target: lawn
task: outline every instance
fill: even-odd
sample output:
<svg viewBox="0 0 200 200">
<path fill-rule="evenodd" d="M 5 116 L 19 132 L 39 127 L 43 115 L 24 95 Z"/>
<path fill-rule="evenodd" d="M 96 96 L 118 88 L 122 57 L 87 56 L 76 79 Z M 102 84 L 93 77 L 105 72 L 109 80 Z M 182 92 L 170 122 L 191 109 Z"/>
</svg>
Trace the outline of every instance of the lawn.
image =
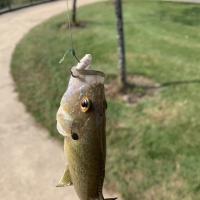
<svg viewBox="0 0 200 200">
<path fill-rule="evenodd" d="M 107 122 L 107 148 L 106 185 L 115 189 L 123 196 L 124 200 L 198 200 L 200 195 L 200 100 L 200 80 L 199 76 L 200 68 L 200 5 L 196 4 L 187 4 L 144 1 L 128 1 L 123 4 L 126 47 L 126 64 L 128 74 L 144 76 L 161 85 L 157 90 L 157 96 L 144 98 L 135 104 L 131 105 L 121 101 L 108 99 Z M 55 117 L 62 96 L 67 87 L 70 74 L 70 68 L 76 64 L 76 60 L 69 54 L 65 59 L 64 63 L 58 64 L 66 50 L 71 49 L 69 30 L 62 28 L 67 20 L 67 14 L 63 13 L 43 23 L 30 31 L 20 42 L 16 47 L 11 65 L 11 72 L 15 81 L 20 100 L 26 105 L 27 111 L 31 113 L 40 124 L 47 128 L 52 136 L 64 140 L 57 131 Z M 92 68 L 104 71 L 108 76 L 108 82 L 117 76 L 117 49 L 114 7 L 106 1 L 98 4 L 89 5 L 78 9 L 78 18 L 86 27 L 73 28 L 74 47 L 79 58 L 90 52 L 93 56 Z"/>
</svg>

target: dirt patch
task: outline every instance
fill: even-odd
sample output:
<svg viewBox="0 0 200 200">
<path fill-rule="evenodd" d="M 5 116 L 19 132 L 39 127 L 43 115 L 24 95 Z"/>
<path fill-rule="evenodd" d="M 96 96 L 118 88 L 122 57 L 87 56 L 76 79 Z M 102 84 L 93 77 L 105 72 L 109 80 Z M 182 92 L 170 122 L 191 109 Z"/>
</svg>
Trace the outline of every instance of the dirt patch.
<svg viewBox="0 0 200 200">
<path fill-rule="evenodd" d="M 116 99 L 120 101 L 126 102 L 130 104 L 133 104 L 137 102 L 141 99 L 147 97 L 153 97 L 157 95 L 159 86 L 161 86 L 157 83 L 156 83 L 150 79 L 140 75 L 128 75 L 127 78 L 127 83 L 128 83 L 126 87 L 122 89 L 119 88 L 118 83 L 118 79 L 116 78 L 112 80 L 107 84 L 105 84 L 105 91 L 106 97 L 110 98 L 111 99 Z"/>
<path fill-rule="evenodd" d="M 71 21 L 70 23 L 70 27 L 81 28 L 85 28 L 89 22 L 83 21 L 78 21 L 75 23 Z M 61 25 L 61 29 L 69 29 L 69 23 L 67 22 Z"/>
<path fill-rule="evenodd" d="M 115 0 L 110 0 L 106 3 L 111 4 L 115 5 L 113 4 L 115 4 Z M 126 3 L 126 1 L 122 0 L 122 3 Z"/>
</svg>

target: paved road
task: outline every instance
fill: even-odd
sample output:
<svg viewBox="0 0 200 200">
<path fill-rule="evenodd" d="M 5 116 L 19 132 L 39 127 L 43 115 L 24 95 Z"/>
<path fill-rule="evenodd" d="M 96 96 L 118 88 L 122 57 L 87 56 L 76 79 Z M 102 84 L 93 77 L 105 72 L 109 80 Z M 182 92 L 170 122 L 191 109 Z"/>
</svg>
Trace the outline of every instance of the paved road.
<svg viewBox="0 0 200 200">
<path fill-rule="evenodd" d="M 56 141 L 49 137 L 47 131 L 38 126 L 26 111 L 24 105 L 17 100 L 17 95 L 14 89 L 14 84 L 9 72 L 9 68 L 12 54 L 16 45 L 23 36 L 33 27 L 54 15 L 66 10 L 66 1 L 58 1 L 44 4 L 8 13 L 0 16 L 0 114 L 0 200 L 70 200 L 78 200 L 73 188 L 74 187 L 62 188 L 56 188 L 55 186 L 58 182 L 63 172 L 65 165 L 66 159 L 63 152 L 62 146 Z M 82 0 L 78 1 L 78 6 L 98 1 L 96 0 Z"/>
</svg>

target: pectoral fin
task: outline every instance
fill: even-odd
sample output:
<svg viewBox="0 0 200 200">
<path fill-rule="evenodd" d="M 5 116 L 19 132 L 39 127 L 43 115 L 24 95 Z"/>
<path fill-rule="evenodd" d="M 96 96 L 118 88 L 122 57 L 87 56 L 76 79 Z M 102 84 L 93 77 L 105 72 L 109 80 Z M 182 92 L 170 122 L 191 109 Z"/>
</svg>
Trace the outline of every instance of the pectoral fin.
<svg viewBox="0 0 200 200">
<path fill-rule="evenodd" d="M 73 185 L 72 181 L 71 176 L 68 165 L 67 166 L 62 177 L 61 178 L 61 179 L 56 187 L 62 187 L 69 186 Z"/>
</svg>

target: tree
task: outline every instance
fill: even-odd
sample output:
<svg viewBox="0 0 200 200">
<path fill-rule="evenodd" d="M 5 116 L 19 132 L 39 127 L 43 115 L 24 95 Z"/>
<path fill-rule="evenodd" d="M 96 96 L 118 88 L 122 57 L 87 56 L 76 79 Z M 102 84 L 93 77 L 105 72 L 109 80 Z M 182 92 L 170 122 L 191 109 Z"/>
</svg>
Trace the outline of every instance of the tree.
<svg viewBox="0 0 200 200">
<path fill-rule="evenodd" d="M 72 14 L 72 18 L 71 23 L 72 21 L 72 25 L 76 25 L 77 21 L 76 23 L 76 0 L 73 0 Z"/>
<path fill-rule="evenodd" d="M 122 89 L 127 85 L 126 82 L 126 76 L 125 59 L 125 52 L 124 41 L 123 24 L 122 7 L 122 5 L 121 0 L 115 0 L 115 4 L 116 20 L 117 33 L 118 45 L 118 59 L 119 77 L 119 84 Z"/>
</svg>

